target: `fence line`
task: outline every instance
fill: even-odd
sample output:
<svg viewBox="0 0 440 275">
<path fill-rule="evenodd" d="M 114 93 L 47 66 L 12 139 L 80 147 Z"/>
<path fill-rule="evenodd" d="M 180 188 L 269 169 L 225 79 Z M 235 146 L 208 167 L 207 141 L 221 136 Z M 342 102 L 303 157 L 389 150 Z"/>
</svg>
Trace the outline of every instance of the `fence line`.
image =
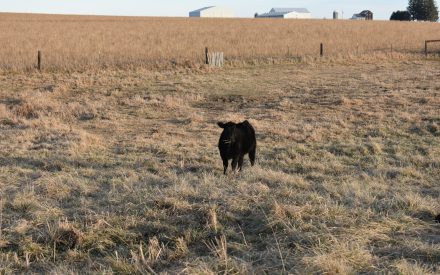
<svg viewBox="0 0 440 275">
<path fill-rule="evenodd" d="M 105 62 L 100 62 L 88 63 L 81 55 L 77 61 L 68 56 L 66 59 L 71 66 L 67 66 L 51 61 L 51 56 L 45 55 L 43 61 L 43 51 L 37 50 L 37 63 L 31 62 L 35 65 L 30 64 L 19 66 L 10 65 L 6 63 L 0 64 L 0 69 L 9 69 L 16 70 L 33 68 L 40 71 L 49 69 L 57 69 L 61 68 L 68 69 L 85 69 L 95 67 L 112 67 L 123 68 L 126 66 L 132 68 L 137 66 L 141 67 L 150 65 L 156 67 L 161 67 L 161 63 L 165 66 L 171 59 L 174 64 L 195 64 L 201 61 L 200 56 L 194 53 L 192 58 L 174 58 L 170 57 L 169 59 L 165 57 L 157 58 L 131 60 L 125 60 L 122 56 L 117 63 Z M 428 57 L 429 51 L 429 44 L 434 43 L 440 43 L 440 40 L 426 40 L 424 43 L 424 49 L 419 47 L 410 47 L 403 45 L 399 47 L 391 43 L 387 46 L 381 48 L 367 49 L 361 49 L 357 48 L 353 50 L 337 53 L 337 45 L 333 51 L 324 45 L 324 43 L 319 43 L 319 56 L 323 58 L 324 54 L 327 57 L 356 54 L 367 55 L 370 53 L 377 53 L 381 52 L 388 53 L 414 54 L 421 53 Z M 257 56 L 253 55 L 247 57 L 246 53 L 239 55 L 232 55 L 228 56 L 228 60 L 242 62 L 264 60 L 280 60 L 286 58 L 304 58 L 316 56 L 317 55 L 312 53 L 304 54 L 295 54 L 295 48 L 288 44 L 287 49 L 287 55 L 280 53 L 269 54 Z M 210 52 L 206 46 L 204 54 L 203 63 L 213 67 L 224 67 L 225 61 L 225 52 Z"/>
</svg>

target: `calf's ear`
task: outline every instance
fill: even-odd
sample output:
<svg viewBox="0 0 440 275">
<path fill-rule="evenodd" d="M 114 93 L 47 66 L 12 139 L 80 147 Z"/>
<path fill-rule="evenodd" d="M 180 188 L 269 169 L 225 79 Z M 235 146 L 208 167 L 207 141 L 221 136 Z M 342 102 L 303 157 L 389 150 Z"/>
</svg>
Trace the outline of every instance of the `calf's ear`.
<svg viewBox="0 0 440 275">
<path fill-rule="evenodd" d="M 225 124 L 221 122 L 218 122 L 217 125 L 221 128 L 225 128 Z"/>
</svg>

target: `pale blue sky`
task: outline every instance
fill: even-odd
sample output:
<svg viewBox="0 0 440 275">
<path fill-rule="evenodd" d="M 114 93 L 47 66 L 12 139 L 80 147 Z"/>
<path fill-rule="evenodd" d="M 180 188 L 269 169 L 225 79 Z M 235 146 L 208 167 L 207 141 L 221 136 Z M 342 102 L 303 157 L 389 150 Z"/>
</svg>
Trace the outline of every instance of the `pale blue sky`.
<svg viewBox="0 0 440 275">
<path fill-rule="evenodd" d="M 121 15 L 150 16 L 187 16 L 189 11 L 210 5 L 226 6 L 232 9 L 238 17 L 252 17 L 255 12 L 261 13 L 266 12 L 273 7 L 304 7 L 310 9 L 314 18 L 331 18 L 333 10 L 344 11 L 344 18 L 351 17 L 353 13 L 366 9 L 372 10 L 375 14 L 375 19 L 389 19 L 392 11 L 406 9 L 408 0 L 341 0 L 337 1 L 321 0 L 305 0 L 297 1 L 275 0 L 271 1 L 265 0 L 213 0 L 211 1 L 201 0 L 104 0 L 0 0 L 0 12 L 28 12 L 47 13 L 80 14 Z"/>
</svg>

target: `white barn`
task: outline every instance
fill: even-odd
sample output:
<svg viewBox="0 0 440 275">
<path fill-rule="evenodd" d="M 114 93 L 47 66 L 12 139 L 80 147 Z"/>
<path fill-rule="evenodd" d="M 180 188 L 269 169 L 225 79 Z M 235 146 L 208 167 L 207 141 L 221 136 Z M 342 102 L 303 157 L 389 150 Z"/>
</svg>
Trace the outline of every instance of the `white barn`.
<svg viewBox="0 0 440 275">
<path fill-rule="evenodd" d="M 189 12 L 189 17 L 198 17 L 219 18 L 229 18 L 234 17 L 234 15 L 233 11 L 229 9 L 224 7 L 211 6 Z"/>
<path fill-rule="evenodd" d="M 268 13 L 258 14 L 257 13 L 256 18 L 275 18 L 294 19 L 311 19 L 312 17 L 311 13 L 305 8 L 272 8 Z"/>
</svg>

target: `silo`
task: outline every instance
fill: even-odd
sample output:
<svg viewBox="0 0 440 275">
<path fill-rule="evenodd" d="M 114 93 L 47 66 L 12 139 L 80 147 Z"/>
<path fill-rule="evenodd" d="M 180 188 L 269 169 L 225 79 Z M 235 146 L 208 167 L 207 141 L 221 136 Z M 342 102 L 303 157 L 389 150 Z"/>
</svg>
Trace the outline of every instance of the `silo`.
<svg viewBox="0 0 440 275">
<path fill-rule="evenodd" d="M 338 11 L 334 11 L 333 14 L 333 19 L 335 20 L 339 19 L 339 12 Z"/>
</svg>

